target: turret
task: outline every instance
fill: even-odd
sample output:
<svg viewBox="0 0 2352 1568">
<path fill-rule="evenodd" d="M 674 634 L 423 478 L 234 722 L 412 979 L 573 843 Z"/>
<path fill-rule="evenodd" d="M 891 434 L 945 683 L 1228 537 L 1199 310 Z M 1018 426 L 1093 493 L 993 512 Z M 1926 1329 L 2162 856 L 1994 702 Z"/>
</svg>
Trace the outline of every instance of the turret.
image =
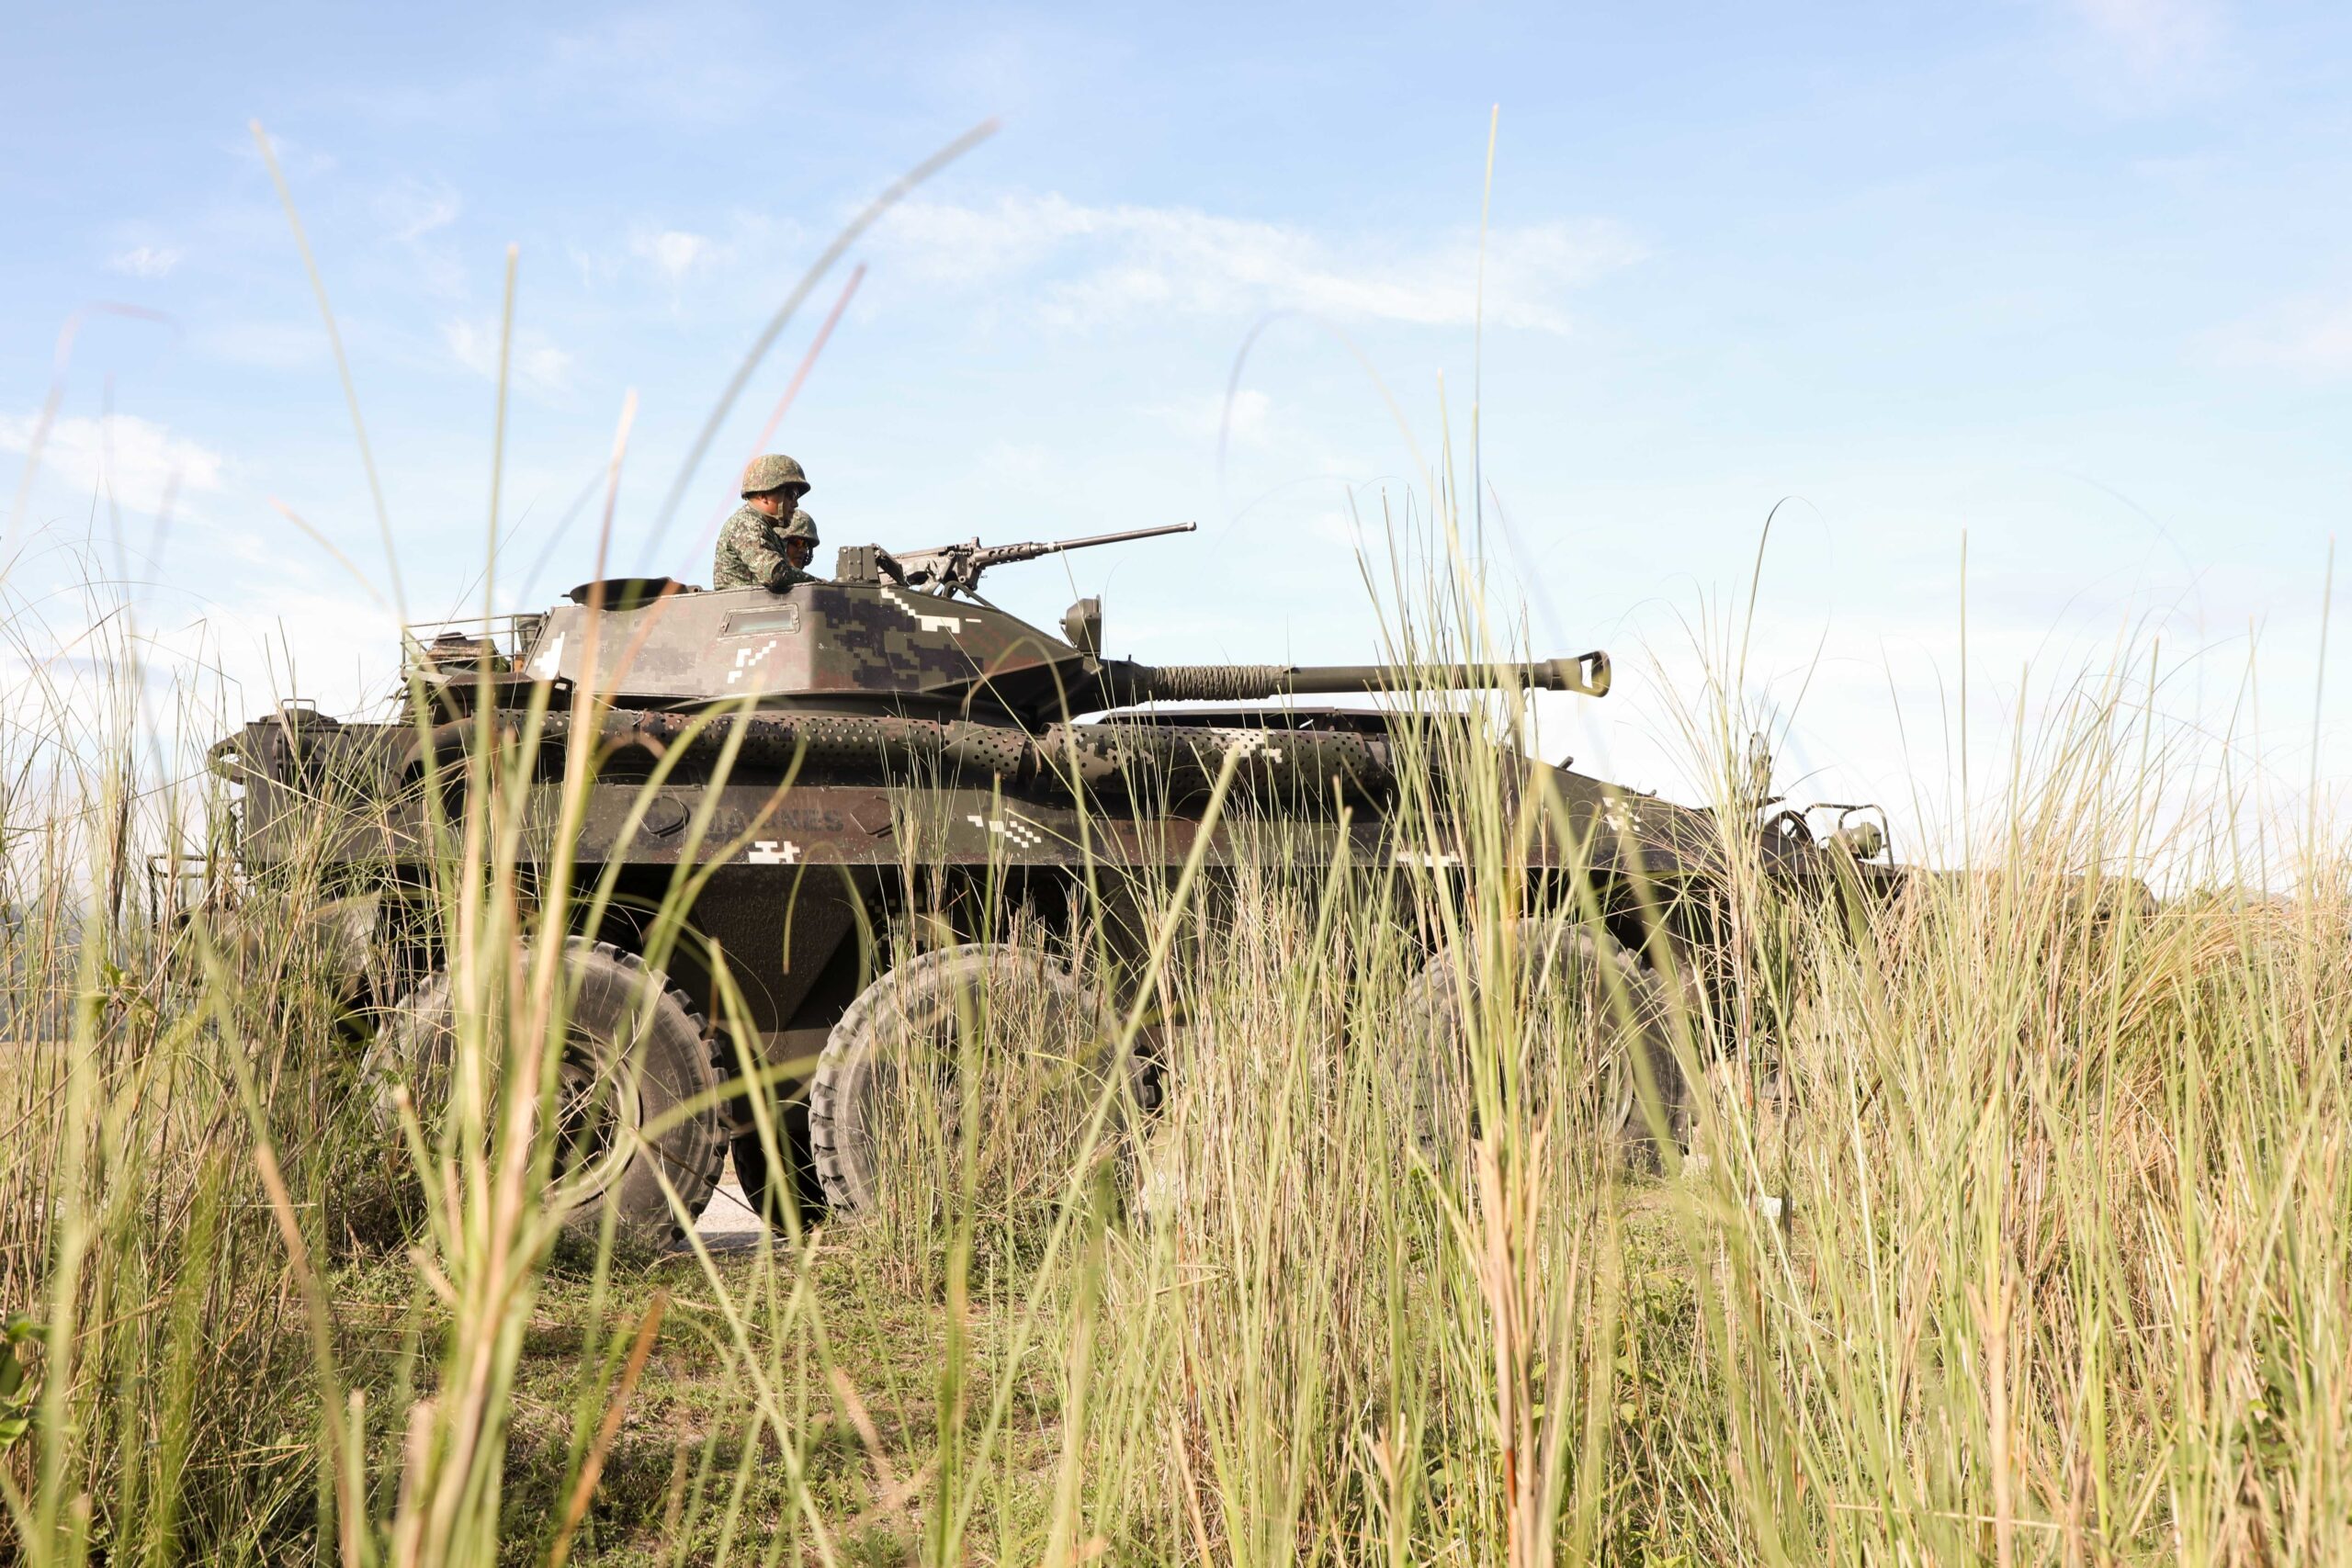
<svg viewBox="0 0 2352 1568">
<path fill-rule="evenodd" d="M 416 639 L 416 673 L 458 706 L 486 689 L 499 704 L 522 702 L 535 681 L 584 688 L 613 707 L 688 711 L 699 706 L 970 718 L 1035 727 L 1088 713 L 1159 702 L 1236 702 L 1323 694 L 1350 695 L 1516 688 L 1605 695 L 1611 679 L 1604 652 L 1530 662 L 1312 666 L 1248 664 L 1155 666 L 1102 656 L 1100 604 L 1082 599 L 1054 636 L 985 604 L 956 602 L 885 582 L 812 582 L 776 594 L 757 587 L 707 592 L 669 581 L 582 584 L 567 604 L 529 619 L 512 655 L 466 637 Z"/>
<path fill-rule="evenodd" d="M 871 545 L 843 549 L 834 581 L 708 592 L 667 579 L 609 579 L 574 588 L 568 605 L 514 619 L 507 648 L 471 626 L 411 628 L 411 673 L 452 710 L 523 704 L 539 682 L 588 694 L 610 708 L 685 713 L 714 706 L 739 712 L 989 723 L 1031 731 L 1083 715 L 1160 702 L 1245 702 L 1305 695 L 1352 695 L 1516 688 L 1605 695 L 1611 681 L 1608 656 L 1599 651 L 1540 661 L 1320 666 L 1247 664 L 1154 666 L 1104 656 L 1101 602 L 1081 598 L 1061 620 L 1058 637 L 1008 615 L 978 595 L 980 574 L 993 565 L 1193 529 L 1182 524 L 1049 543 L 986 546 L 976 541 L 897 554 Z"/>
</svg>

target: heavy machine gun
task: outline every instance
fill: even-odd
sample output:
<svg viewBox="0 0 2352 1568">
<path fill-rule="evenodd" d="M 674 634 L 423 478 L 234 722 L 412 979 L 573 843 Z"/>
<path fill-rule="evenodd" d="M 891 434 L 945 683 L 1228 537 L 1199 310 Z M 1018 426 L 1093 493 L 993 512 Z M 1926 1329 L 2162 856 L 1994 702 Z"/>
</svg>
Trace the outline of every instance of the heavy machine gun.
<svg viewBox="0 0 2352 1568">
<path fill-rule="evenodd" d="M 890 552 L 873 546 L 849 547 L 841 551 L 835 580 L 849 582 L 887 579 L 903 586 L 949 599 L 959 593 L 978 601 L 980 577 L 991 566 L 1022 562 L 1065 551 L 1193 531 L 1198 525 L 1190 522 L 1050 542 L 1028 542 L 984 547 L 978 538 L 915 551 Z"/>
</svg>

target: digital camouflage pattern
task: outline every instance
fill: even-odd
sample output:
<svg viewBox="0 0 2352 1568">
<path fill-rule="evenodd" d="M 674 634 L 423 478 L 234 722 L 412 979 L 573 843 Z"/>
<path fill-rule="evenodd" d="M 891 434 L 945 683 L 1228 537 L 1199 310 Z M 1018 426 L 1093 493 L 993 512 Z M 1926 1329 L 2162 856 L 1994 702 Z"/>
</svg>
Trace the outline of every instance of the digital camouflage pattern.
<svg viewBox="0 0 2352 1568">
<path fill-rule="evenodd" d="M 748 465 L 743 476 L 740 493 L 744 496 L 763 493 L 789 485 L 797 486 L 804 491 L 811 488 L 802 467 L 795 458 L 780 454 L 767 454 L 756 457 Z"/>
<path fill-rule="evenodd" d="M 712 585 L 715 590 L 757 586 L 779 592 L 799 583 L 820 581 L 815 574 L 792 567 L 783 548 L 786 538 L 805 537 L 816 543 L 815 526 L 805 512 L 796 512 L 792 519 L 782 525 L 747 503 L 731 514 L 721 527 L 715 550 Z"/>
<path fill-rule="evenodd" d="M 684 963 L 659 978 L 685 991 L 673 1019 L 724 1018 L 708 1038 L 711 1102 L 695 1122 L 636 1133 L 663 1158 L 699 1173 L 728 1137 L 756 1208 L 773 1149 L 854 1213 L 817 1156 L 820 1088 L 834 1171 L 842 1168 L 846 1063 L 873 1049 L 859 998 L 901 983 L 948 944 L 995 942 L 1015 911 L 1074 947 L 1102 938 L 1116 985 L 1152 968 L 1151 901 L 1181 868 L 1199 867 L 1206 887 L 1309 867 L 1347 867 L 1416 919 L 1408 867 L 1461 889 L 1467 835 L 1452 806 L 1471 785 L 1541 807 L 1510 851 L 1531 908 L 1556 908 L 1634 974 L 1640 955 L 1706 953 L 1732 873 L 1727 818 L 1623 790 L 1488 741 L 1465 713 L 1417 698 L 1450 690 L 1608 691 L 1605 654 L 1526 662 L 1396 666 L 1148 665 L 1102 653 L 1099 602 L 1074 604 L 1059 638 L 976 597 L 983 569 L 1156 531 L 1039 544 L 847 549 L 833 581 L 791 568 L 785 544 L 814 521 L 744 506 L 723 526 L 712 592 L 658 578 L 584 582 L 547 611 L 516 618 L 504 657 L 434 660 L 423 637 L 409 672 L 437 722 L 345 723 L 295 704 L 257 719 L 211 749 L 211 763 L 240 790 L 239 871 L 257 887 L 321 875 L 371 935 L 348 994 L 394 1016 L 401 1006 L 384 977 L 429 974 L 441 959 L 429 887 L 464 793 L 491 784 L 527 790 L 519 851 L 534 879 L 563 873 L 610 894 L 595 952 L 642 956 L 650 938 L 636 911 L 675 911 Z M 1818 896 L 1897 896 L 1905 876 L 1845 823 L 1819 838 L 1792 807 L 1752 829 L 1769 874 Z M 667 1193 L 615 1214 L 661 1239 L 676 1224 Z M 776 1086 L 772 1119 L 753 1113 L 752 1074 Z M 1471 746 L 1506 748 L 1474 775 L 1457 775 Z M 1303 707 L 1290 698 L 1386 698 L 1378 706 Z M 1170 709 L 1198 701 L 1272 705 Z"/>
<path fill-rule="evenodd" d="M 492 703 L 494 744 L 537 748 L 527 859 L 616 872 L 616 896 L 661 904 L 682 863 L 708 870 L 686 917 L 725 958 L 747 1014 L 739 1047 L 783 1066 L 813 1056 L 876 964 L 875 942 L 904 904 L 907 864 L 965 878 L 979 908 L 1002 895 L 992 878 L 1018 871 L 1028 893 L 1085 909 L 1127 869 L 1155 878 L 1185 864 L 1204 835 L 1201 862 L 1455 869 L 1464 852 L 1442 824 L 1401 832 L 1392 808 L 1419 787 L 1447 799 L 1449 750 L 1433 728 L 1467 725 L 1462 715 L 1289 705 L 1298 696 L 1512 687 L 1599 694 L 1608 688 L 1603 654 L 1511 664 L 1388 666 L 1148 665 L 1088 651 L 984 603 L 937 596 L 880 576 L 809 581 L 781 599 L 761 590 L 786 574 L 777 522 L 748 507 L 730 519 L 720 591 L 684 587 L 608 609 L 592 583 L 529 621 L 505 671 L 422 673 L 453 718 L 422 734 L 413 723 L 345 724 L 299 707 L 261 717 L 215 749 L 215 761 L 245 791 L 240 854 L 255 870 L 322 853 L 363 881 L 384 864 L 428 864 L 439 802 L 426 780 L 464 781 L 467 752 L 481 743 L 470 705 Z M 1720 883 L 1724 861 L 1717 818 L 1513 752 L 1498 762 L 1504 798 L 1547 800 L 1533 839 L 1515 847 L 1532 885 L 1573 872 L 1597 879 L 1600 907 L 1637 936 L 1654 903 Z M 1815 886 L 1896 886 L 1902 874 L 1845 837 L 1774 829 L 1759 848 L 1772 872 Z M 558 808 L 571 758 L 612 760 L 577 818 Z M 530 716 L 539 684 L 597 700 Z M 1140 704 L 1269 701 L 1284 705 L 1137 711 Z M 649 784 L 642 760 L 667 756 L 683 771 Z M 1210 817 L 1220 789 L 1249 804 Z"/>
</svg>

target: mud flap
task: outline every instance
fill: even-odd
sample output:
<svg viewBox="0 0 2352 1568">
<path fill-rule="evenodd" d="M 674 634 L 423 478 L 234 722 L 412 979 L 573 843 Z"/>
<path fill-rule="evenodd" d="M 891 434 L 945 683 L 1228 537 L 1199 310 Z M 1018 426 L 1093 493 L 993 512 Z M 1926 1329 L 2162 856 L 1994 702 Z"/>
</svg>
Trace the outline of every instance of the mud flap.
<svg viewBox="0 0 2352 1568">
<path fill-rule="evenodd" d="M 222 949 L 240 968 L 282 955 L 288 967 L 321 985 L 343 1007 L 356 1007 L 381 994 L 390 978 L 384 954 L 375 937 L 384 900 L 381 893 L 366 893 L 305 905 L 289 898 L 250 899 L 222 919 L 216 929 Z"/>
</svg>

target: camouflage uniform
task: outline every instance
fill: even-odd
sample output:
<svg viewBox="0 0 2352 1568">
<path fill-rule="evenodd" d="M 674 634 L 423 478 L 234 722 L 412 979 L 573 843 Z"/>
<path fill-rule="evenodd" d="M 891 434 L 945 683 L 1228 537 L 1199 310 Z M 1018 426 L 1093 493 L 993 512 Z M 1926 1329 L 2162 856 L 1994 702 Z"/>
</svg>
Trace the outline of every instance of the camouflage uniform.
<svg viewBox="0 0 2352 1568">
<path fill-rule="evenodd" d="M 745 503 L 720 528 L 715 553 L 712 585 L 715 590 L 758 585 L 779 592 L 798 583 L 823 581 L 814 574 L 790 566 L 784 551 L 785 538 L 797 536 L 817 540 L 813 521 L 805 511 L 796 511 L 789 523 L 780 523 Z"/>
</svg>

